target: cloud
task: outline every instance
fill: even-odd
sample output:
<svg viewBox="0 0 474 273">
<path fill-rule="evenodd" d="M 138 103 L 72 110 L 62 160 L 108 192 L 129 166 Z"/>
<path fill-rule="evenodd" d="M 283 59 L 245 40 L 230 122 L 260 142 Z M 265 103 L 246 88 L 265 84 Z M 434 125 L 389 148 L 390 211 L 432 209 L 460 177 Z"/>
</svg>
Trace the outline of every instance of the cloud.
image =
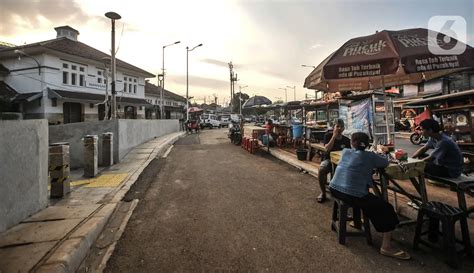
<svg viewBox="0 0 474 273">
<path fill-rule="evenodd" d="M 228 62 L 224 61 L 222 61 L 214 59 L 201 59 L 201 63 L 202 62 L 214 65 L 216 66 L 228 68 L 229 67 Z"/>
<path fill-rule="evenodd" d="M 189 85 L 196 86 L 203 88 L 218 90 L 229 88 L 230 82 L 228 81 L 202 77 L 189 75 Z M 168 76 L 168 79 L 173 82 L 177 84 L 184 85 L 186 85 L 186 75 L 180 75 L 176 76 Z"/>
<path fill-rule="evenodd" d="M 322 47 L 322 45 L 318 43 L 313 45 L 310 47 L 310 50 L 316 49 Z"/>
<path fill-rule="evenodd" d="M 13 34 L 21 27 L 38 29 L 41 26 L 45 19 L 54 23 L 65 24 L 71 25 L 88 21 L 91 17 L 86 14 L 76 2 L 65 0 L 38 0 L 34 1 L 28 0 L 2 0 L 0 16 L 0 32 L 4 35 L 9 35 Z"/>
</svg>

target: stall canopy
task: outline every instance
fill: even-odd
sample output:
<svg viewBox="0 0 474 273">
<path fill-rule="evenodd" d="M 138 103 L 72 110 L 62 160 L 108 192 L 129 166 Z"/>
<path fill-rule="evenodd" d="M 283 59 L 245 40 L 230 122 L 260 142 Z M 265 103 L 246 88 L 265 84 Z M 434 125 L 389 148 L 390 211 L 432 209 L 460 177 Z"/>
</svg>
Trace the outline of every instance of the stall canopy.
<svg viewBox="0 0 474 273">
<path fill-rule="evenodd" d="M 304 87 L 322 90 L 329 92 L 368 90 L 393 86 L 416 83 L 467 69 L 474 68 L 474 49 L 453 38 L 437 32 L 421 28 L 396 31 L 390 31 L 384 30 L 371 35 L 351 39 L 329 56 L 306 78 Z M 385 110 L 386 129 L 389 144 L 391 142 L 389 118 L 389 114 Z M 457 54 L 453 54 L 448 50 L 460 46 L 466 48 Z M 439 48 L 438 52 L 433 52 L 433 44 Z M 384 91 L 384 108 L 388 109 Z"/>
<path fill-rule="evenodd" d="M 197 107 L 190 107 L 188 110 L 189 113 L 196 113 L 203 112 L 203 109 L 201 109 Z"/>
<path fill-rule="evenodd" d="M 350 40 L 329 56 L 311 72 L 305 80 L 304 87 L 314 89 L 332 92 L 341 91 L 354 91 L 381 88 L 387 86 L 392 86 L 417 83 L 474 67 L 474 49 L 451 37 L 447 37 L 444 34 L 421 28 L 396 31 L 383 30 L 372 35 L 354 38 Z M 453 54 L 448 51 L 443 55 L 438 52 L 432 53 L 433 49 L 429 44 L 437 44 L 442 49 L 451 49 L 455 47 L 465 47 L 465 50 L 458 54 Z M 437 39 L 435 43 L 432 39 Z"/>
<path fill-rule="evenodd" d="M 271 105 L 273 103 L 267 97 L 261 96 L 254 96 L 250 98 L 241 106 L 244 108 L 251 108 L 257 106 L 267 105 Z"/>
</svg>

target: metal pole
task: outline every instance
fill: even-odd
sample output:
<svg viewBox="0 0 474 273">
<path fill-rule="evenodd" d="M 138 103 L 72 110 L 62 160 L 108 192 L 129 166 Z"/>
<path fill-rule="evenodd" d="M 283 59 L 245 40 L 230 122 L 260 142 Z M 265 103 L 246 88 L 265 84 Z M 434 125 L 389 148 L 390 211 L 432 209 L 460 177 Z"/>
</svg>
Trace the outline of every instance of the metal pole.
<svg viewBox="0 0 474 273">
<path fill-rule="evenodd" d="M 188 73 L 188 63 L 189 47 L 186 47 L 186 81 L 186 106 L 187 104 L 186 111 L 187 112 L 186 115 L 188 121 L 189 119 L 189 90 Z"/>
<path fill-rule="evenodd" d="M 240 111 L 239 112 L 241 116 L 242 114 L 242 104 L 241 93 L 242 95 L 241 91 L 242 93 L 241 89 L 242 90 L 241 86 L 239 86 L 239 107 Z"/>
<path fill-rule="evenodd" d="M 165 75 L 164 64 L 164 54 L 165 46 L 163 46 L 162 53 L 162 78 L 160 94 L 160 118 L 163 119 L 163 113 L 164 101 L 163 99 Z"/>
<path fill-rule="evenodd" d="M 385 144 L 392 144 L 392 140 L 391 137 L 389 119 L 386 95 L 385 88 L 385 84 L 384 77 L 382 74 L 381 78 L 382 84 L 382 88 L 384 104 L 385 116 L 386 122 L 387 140 L 388 143 Z"/>
<path fill-rule="evenodd" d="M 112 99 L 112 119 L 116 119 L 117 117 L 116 95 L 116 88 L 115 83 L 116 77 L 115 72 L 116 74 L 116 70 L 115 49 L 115 19 L 112 19 L 112 27 L 111 38 L 112 42 L 111 59 L 112 81 L 111 85 Z"/>
</svg>

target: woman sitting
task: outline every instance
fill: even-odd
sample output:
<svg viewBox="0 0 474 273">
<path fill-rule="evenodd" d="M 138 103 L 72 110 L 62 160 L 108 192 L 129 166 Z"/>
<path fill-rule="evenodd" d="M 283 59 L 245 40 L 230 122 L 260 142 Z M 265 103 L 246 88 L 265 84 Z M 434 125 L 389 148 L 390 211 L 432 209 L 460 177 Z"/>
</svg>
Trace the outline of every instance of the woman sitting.
<svg viewBox="0 0 474 273">
<path fill-rule="evenodd" d="M 397 215 L 392 205 L 381 198 L 369 192 L 368 188 L 372 186 L 372 176 L 374 168 L 383 168 L 389 165 L 388 160 L 382 156 L 371 152 L 366 152 L 365 149 L 369 144 L 369 138 L 367 134 L 363 133 L 353 133 L 351 139 L 351 145 L 353 149 L 343 149 L 341 159 L 336 169 L 335 174 L 330 183 L 330 191 L 333 197 L 342 200 L 362 209 L 363 213 L 368 217 L 377 231 L 383 233 L 383 239 L 380 252 L 383 255 L 405 260 L 410 259 L 410 255 L 404 251 L 392 247 L 391 242 L 391 234 L 399 222 Z"/>
<path fill-rule="evenodd" d="M 266 124 L 265 127 L 265 134 L 268 135 L 269 141 L 269 146 L 271 147 L 275 146 L 276 141 L 277 137 L 277 136 L 274 132 L 274 127 L 272 119 L 268 119 Z"/>
</svg>

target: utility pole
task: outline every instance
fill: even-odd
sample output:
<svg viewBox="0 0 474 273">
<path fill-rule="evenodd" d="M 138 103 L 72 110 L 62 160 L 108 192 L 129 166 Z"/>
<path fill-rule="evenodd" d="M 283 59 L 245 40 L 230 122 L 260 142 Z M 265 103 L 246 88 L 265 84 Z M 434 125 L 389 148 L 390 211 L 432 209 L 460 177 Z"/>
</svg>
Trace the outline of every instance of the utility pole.
<svg viewBox="0 0 474 273">
<path fill-rule="evenodd" d="M 112 95 L 112 119 L 116 119 L 117 117 L 116 93 L 116 88 L 115 84 L 116 76 L 116 60 L 115 56 L 116 52 L 115 45 L 115 20 L 117 20 L 122 19 L 120 15 L 114 12 L 108 12 L 104 15 L 108 18 L 111 19 L 112 26 L 111 33 L 111 70 L 112 76 L 111 89 Z"/>
<path fill-rule="evenodd" d="M 228 65 L 229 65 L 230 75 L 230 94 L 231 98 L 230 103 L 230 113 L 232 113 L 233 107 L 232 98 L 233 100 L 233 81 L 234 77 L 233 66 L 232 62 L 229 62 Z"/>
</svg>

